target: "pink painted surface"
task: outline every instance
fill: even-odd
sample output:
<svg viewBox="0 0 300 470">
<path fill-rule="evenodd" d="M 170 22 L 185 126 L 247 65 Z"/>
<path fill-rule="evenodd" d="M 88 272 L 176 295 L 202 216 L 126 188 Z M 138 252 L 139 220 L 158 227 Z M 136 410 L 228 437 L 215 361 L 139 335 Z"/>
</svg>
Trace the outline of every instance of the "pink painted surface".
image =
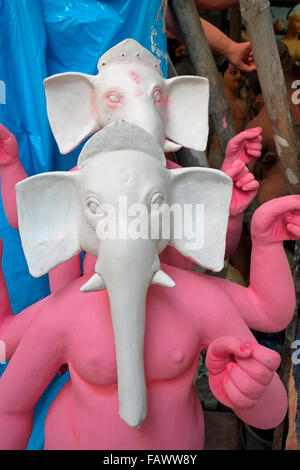
<svg viewBox="0 0 300 470">
<path fill-rule="evenodd" d="M 5 213 L 9 224 L 14 228 L 18 229 L 18 223 L 15 190 L 15 184 L 23 179 L 27 177 L 27 175 L 19 159 L 18 152 L 18 145 L 16 140 L 12 133 L 11 133 L 0 123 L 0 167 L 1 189 L 1 196 Z"/>
<path fill-rule="evenodd" d="M 258 127 L 244 131 L 238 134 L 232 139 L 228 143 L 224 159 L 221 170 L 233 179 L 233 191 L 230 209 L 230 215 L 226 243 L 226 249 L 225 258 L 229 258 L 235 251 L 238 245 L 241 235 L 243 219 L 243 213 L 254 198 L 258 192 L 259 184 L 255 179 L 253 174 L 249 172 L 246 164 L 255 159 L 259 158 L 261 154 L 262 144 L 262 128 Z"/>
<path fill-rule="evenodd" d="M 148 402 L 148 415 L 139 429 L 132 429 L 120 420 L 118 413 L 117 384 L 114 339 L 109 303 L 106 291 L 83 295 L 79 289 L 90 276 L 77 279 L 58 292 L 15 317 L 10 314 L 3 276 L 1 276 L 1 307 L 11 319 L 0 336 L 10 350 L 9 341 L 18 341 L 21 330 L 15 327 L 22 318 L 26 329 L 0 382 L 0 449 L 24 449 L 31 433 L 34 405 L 45 388 L 61 366 L 68 363 L 71 379 L 63 388 L 51 406 L 45 424 L 45 449 L 197 449 L 203 447 L 204 429 L 201 406 L 192 385 L 200 350 L 207 349 L 207 363 L 212 391 L 222 403 L 231 407 L 240 418 L 251 425 L 263 428 L 275 427 L 284 418 L 287 407 L 286 392 L 275 372 L 279 364 L 279 358 L 276 353 L 258 345 L 250 331 L 279 331 L 285 328 L 291 319 L 295 308 L 295 293 L 289 266 L 282 245 L 283 240 L 300 239 L 300 196 L 289 196 L 268 202 L 259 208 L 253 217 L 252 230 L 253 248 L 249 288 L 245 288 L 228 281 L 194 273 L 166 265 L 161 266 L 176 282 L 176 288 L 170 289 L 152 285 L 148 290 L 144 356 Z"/>
<path fill-rule="evenodd" d="M 134 71 L 130 71 L 129 74 L 132 79 L 138 84 L 140 84 L 142 80 L 141 76 L 137 73 Z"/>
</svg>

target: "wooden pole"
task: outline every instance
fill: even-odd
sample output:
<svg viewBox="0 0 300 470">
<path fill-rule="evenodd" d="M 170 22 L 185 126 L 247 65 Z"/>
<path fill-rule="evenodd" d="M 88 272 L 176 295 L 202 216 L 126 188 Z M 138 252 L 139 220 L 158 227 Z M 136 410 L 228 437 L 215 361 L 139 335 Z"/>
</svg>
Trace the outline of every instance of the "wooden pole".
<svg viewBox="0 0 300 470">
<path fill-rule="evenodd" d="M 281 354 L 282 360 L 279 372 L 280 377 L 288 393 L 289 375 L 292 365 L 291 356 L 293 351 L 292 349 L 292 345 L 296 338 L 299 327 L 299 313 L 300 287 L 300 242 L 297 240 L 295 247 L 294 263 L 293 276 L 296 294 L 296 307 L 293 319 L 285 331 L 285 335 L 283 347 Z M 274 430 L 273 445 L 273 450 L 283 450 L 288 430 L 288 417 Z"/>
<path fill-rule="evenodd" d="M 300 167 L 299 163 L 300 149 L 299 143 L 294 128 L 290 110 L 286 87 L 277 46 L 274 33 L 270 8 L 270 4 L 268 0 L 240 0 L 241 14 L 245 21 L 255 59 L 259 79 L 263 94 L 268 115 L 272 126 L 274 139 L 277 151 L 283 170 L 287 185 L 291 194 L 300 194 Z"/>
<path fill-rule="evenodd" d="M 224 91 L 211 50 L 204 32 L 194 0 L 172 0 L 171 5 L 178 23 L 192 63 L 197 75 L 208 77 L 210 84 L 210 114 L 215 132 L 216 132 L 223 154 L 224 155 L 229 140 L 236 135 L 236 131 L 229 104 L 226 98 Z"/>
</svg>

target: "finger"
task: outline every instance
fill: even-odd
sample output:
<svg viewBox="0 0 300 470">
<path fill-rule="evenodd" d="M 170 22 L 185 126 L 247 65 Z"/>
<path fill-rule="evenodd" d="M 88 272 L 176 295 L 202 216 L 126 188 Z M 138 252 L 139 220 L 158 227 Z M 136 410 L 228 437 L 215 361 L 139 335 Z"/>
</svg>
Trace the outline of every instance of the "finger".
<svg viewBox="0 0 300 470">
<path fill-rule="evenodd" d="M 257 217 L 261 217 L 261 213 L 264 213 L 264 217 L 266 217 L 270 220 L 275 218 L 285 213 L 293 211 L 300 211 L 300 195 L 290 195 L 282 197 L 273 199 L 261 205 L 255 212 L 253 219 L 253 223 Z"/>
<path fill-rule="evenodd" d="M 248 155 L 249 155 L 253 157 L 258 158 L 261 156 L 261 151 L 255 150 L 249 150 L 247 151 Z"/>
<path fill-rule="evenodd" d="M 289 223 L 288 225 L 287 223 L 287 229 L 290 233 L 291 235 L 297 239 L 300 239 L 300 227 L 297 225 Z"/>
<path fill-rule="evenodd" d="M 241 187 L 243 188 L 240 188 L 244 191 L 251 191 L 258 190 L 259 186 L 259 182 L 258 181 L 254 179 L 254 180 L 247 184 Z"/>
<path fill-rule="evenodd" d="M 276 371 L 280 365 L 281 359 L 280 355 L 275 351 L 261 345 L 257 343 L 253 343 L 255 344 L 252 344 L 252 357 L 266 367 L 272 371 Z"/>
<path fill-rule="evenodd" d="M 272 371 L 263 365 L 255 359 L 251 358 L 245 359 L 236 358 L 236 362 L 241 369 L 251 378 L 265 386 L 269 384 L 272 379 L 274 375 L 274 371 Z"/>
<path fill-rule="evenodd" d="M 253 181 L 254 177 L 251 173 L 248 172 L 245 174 L 240 178 L 238 180 L 236 183 L 237 186 L 240 187 L 249 183 L 252 181 Z"/>
<path fill-rule="evenodd" d="M 262 137 L 261 135 L 263 131 L 262 127 L 254 127 L 256 128 L 251 128 L 244 131 L 245 133 L 247 132 L 249 136 L 248 138 L 252 140 L 257 138 L 258 139 Z"/>
<path fill-rule="evenodd" d="M 226 393 L 228 397 L 233 404 L 234 408 L 243 409 L 250 409 L 250 408 L 254 407 L 257 401 L 250 398 L 244 395 L 236 386 L 231 380 L 229 376 L 226 374 L 224 374 L 223 384 L 224 390 Z"/>
<path fill-rule="evenodd" d="M 224 172 L 234 180 L 243 172 L 244 172 L 245 166 L 246 165 L 242 162 L 241 161 L 236 165 L 234 164 L 238 161 L 235 161 L 232 166 L 232 167 L 225 171 L 227 172 Z"/>
<path fill-rule="evenodd" d="M 243 371 L 237 364 L 233 363 L 229 363 L 226 368 L 226 372 L 230 378 L 233 384 L 238 388 L 241 393 L 254 400 L 260 399 L 265 390 L 265 386 L 260 383 L 256 381 Z"/>
<path fill-rule="evenodd" d="M 234 138 L 235 142 L 238 142 L 247 140 L 251 141 L 248 143 L 252 143 L 253 140 L 257 140 L 261 137 L 262 129 L 261 127 L 257 127 L 255 128 L 251 128 L 244 131 L 240 133 L 236 136 Z"/>
<path fill-rule="evenodd" d="M 243 343 L 238 339 L 234 337 L 228 336 L 224 336 L 218 338 L 212 342 L 209 346 L 207 351 L 206 362 L 206 366 L 208 371 L 213 374 L 218 374 L 222 372 L 225 368 L 228 362 L 232 362 L 232 355 L 237 356 L 235 357 L 245 358 L 250 356 L 252 352 L 251 343 Z"/>
<path fill-rule="evenodd" d="M 252 357 L 270 370 L 274 372 L 277 370 L 280 365 L 281 361 L 281 358 L 279 354 L 275 351 L 269 348 L 263 346 L 257 343 L 253 343 L 255 344 L 252 344 Z"/>
<path fill-rule="evenodd" d="M 261 142 L 257 142 L 255 139 L 255 141 L 251 141 L 248 143 L 247 144 L 247 150 L 260 150 L 262 149 L 262 145 Z"/>
<path fill-rule="evenodd" d="M 256 66 L 254 62 L 253 65 L 242 65 L 241 63 L 240 70 L 241 70 L 248 73 L 253 71 L 256 70 Z"/>
<path fill-rule="evenodd" d="M 286 217 L 286 221 L 289 223 L 297 225 L 300 225 L 300 213 L 294 212 L 289 214 Z"/>
</svg>

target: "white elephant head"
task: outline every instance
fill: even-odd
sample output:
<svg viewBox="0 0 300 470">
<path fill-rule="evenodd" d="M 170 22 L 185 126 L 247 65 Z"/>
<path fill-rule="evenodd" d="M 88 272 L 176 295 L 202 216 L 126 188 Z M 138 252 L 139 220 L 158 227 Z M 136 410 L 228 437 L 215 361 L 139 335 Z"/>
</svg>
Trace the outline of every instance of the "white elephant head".
<svg viewBox="0 0 300 470">
<path fill-rule="evenodd" d="M 146 415 L 146 392 L 143 357 L 146 295 L 151 283 L 173 288 L 175 282 L 161 270 L 158 255 L 169 243 L 185 255 L 193 258 L 195 262 L 210 269 L 219 270 L 223 268 L 227 224 L 232 191 L 232 180 L 221 171 L 204 168 L 166 169 L 164 155 L 161 148 L 146 131 L 126 122 L 116 122 L 95 134 L 84 147 L 78 161 L 79 170 L 75 172 L 55 172 L 36 175 L 16 184 L 20 236 L 30 272 L 34 277 L 39 277 L 83 250 L 97 257 L 96 272 L 82 288 L 84 292 L 94 291 L 107 288 L 110 304 L 115 339 L 118 375 L 119 410 L 121 418 L 131 426 L 138 427 Z M 171 225 L 171 231 L 165 236 L 158 230 L 159 236 L 134 237 L 130 235 L 129 227 L 135 224 L 135 213 L 131 206 L 138 203 L 145 209 L 139 222 L 161 222 L 166 214 L 167 208 L 175 204 L 182 208 L 187 204 L 195 206 L 201 204 L 204 209 L 204 227 L 196 227 L 198 222 L 194 212 L 183 223 L 190 224 L 179 237 L 176 223 Z M 104 228 L 117 219 L 127 223 L 128 230 L 125 237 L 123 232 L 113 236 L 104 236 Z M 190 248 L 191 228 L 203 230 L 202 244 Z M 127 198 L 128 212 L 120 211 L 120 198 Z"/>
<path fill-rule="evenodd" d="M 208 133 L 208 118 L 209 84 L 206 78 L 191 76 L 183 76 L 165 80 L 161 74 L 159 62 L 153 55 L 133 39 L 126 39 L 106 52 L 99 60 L 97 76 L 80 73 L 63 73 L 52 76 L 44 80 L 48 115 L 51 128 L 61 153 L 65 154 L 72 150 L 89 135 L 114 121 L 123 120 L 135 124 L 149 132 L 165 151 L 176 151 L 182 146 L 201 151 L 206 149 Z"/>
</svg>

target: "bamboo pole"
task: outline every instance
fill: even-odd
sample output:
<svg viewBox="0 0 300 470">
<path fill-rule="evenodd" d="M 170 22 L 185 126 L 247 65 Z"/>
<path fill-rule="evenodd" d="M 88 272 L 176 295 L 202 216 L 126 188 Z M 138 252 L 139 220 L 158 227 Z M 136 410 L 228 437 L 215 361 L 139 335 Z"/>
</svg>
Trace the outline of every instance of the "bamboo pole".
<svg viewBox="0 0 300 470">
<path fill-rule="evenodd" d="M 271 122 L 275 142 L 277 151 L 283 170 L 287 185 L 291 194 L 300 194 L 300 167 L 299 163 L 300 149 L 299 143 L 294 128 L 290 110 L 286 87 L 277 46 L 274 33 L 270 8 L 270 4 L 268 0 L 240 0 L 241 14 L 245 21 L 255 59 L 259 79 L 263 94 L 268 115 Z"/>
<path fill-rule="evenodd" d="M 197 75 L 208 77 L 210 84 L 210 114 L 214 129 L 216 133 L 224 156 L 228 141 L 236 135 L 236 131 L 229 104 L 226 98 L 224 91 L 211 50 L 204 32 L 194 0 L 172 0 L 171 5 L 178 23 L 192 63 Z"/>
<path fill-rule="evenodd" d="M 292 345 L 296 338 L 299 327 L 299 313 L 300 291 L 300 242 L 297 240 L 295 247 L 293 277 L 296 294 L 296 307 L 293 319 L 285 331 L 285 335 L 284 342 L 281 354 L 282 360 L 279 372 L 280 377 L 288 393 L 289 375 L 292 364 L 291 358 L 292 352 Z M 273 450 L 284 450 L 284 446 L 288 430 L 288 416 L 275 430 L 273 438 Z"/>
</svg>

